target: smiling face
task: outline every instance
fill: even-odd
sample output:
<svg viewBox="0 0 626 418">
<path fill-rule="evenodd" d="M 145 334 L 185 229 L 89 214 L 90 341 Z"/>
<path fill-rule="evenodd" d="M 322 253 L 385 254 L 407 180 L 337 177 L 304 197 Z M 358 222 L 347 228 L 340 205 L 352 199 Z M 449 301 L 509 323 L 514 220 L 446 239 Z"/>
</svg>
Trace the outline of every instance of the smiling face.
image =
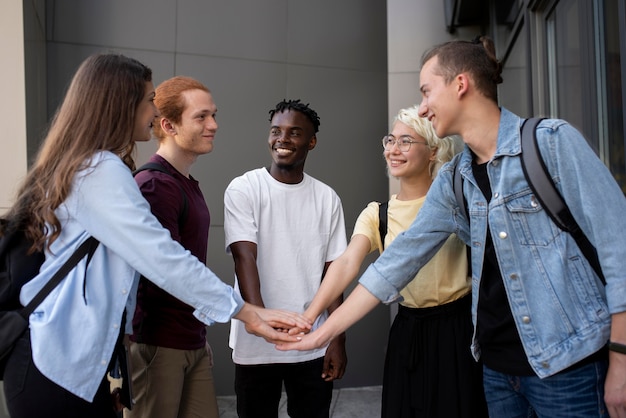
<svg viewBox="0 0 626 418">
<path fill-rule="evenodd" d="M 404 179 L 423 177 L 430 177 L 430 163 L 435 157 L 436 149 L 431 149 L 424 138 L 418 135 L 414 129 L 401 122 L 397 121 L 389 135 L 394 137 L 399 140 L 407 139 L 411 141 L 418 141 L 411 144 L 409 150 L 405 152 L 400 151 L 396 144 L 384 150 L 384 155 L 390 175 L 397 178 Z"/>
<path fill-rule="evenodd" d="M 438 137 L 459 134 L 453 123 L 457 112 L 456 105 L 458 101 L 455 88 L 456 84 L 454 80 L 447 85 L 443 76 L 437 73 L 438 59 L 436 56 L 426 62 L 420 72 L 420 90 L 422 94 L 422 100 L 419 108 L 420 116 L 427 118 L 432 124 Z"/>
<path fill-rule="evenodd" d="M 317 140 L 314 131 L 313 124 L 303 113 L 293 110 L 288 110 L 274 115 L 271 121 L 268 143 L 272 159 L 272 165 L 269 172 L 277 179 L 278 172 L 292 172 L 298 174 L 302 174 L 308 151 L 314 148 Z"/>
<path fill-rule="evenodd" d="M 181 94 L 185 103 L 180 122 L 171 124 L 174 139 L 179 149 L 187 153 L 195 155 L 200 155 L 210 153 L 213 148 L 213 143 L 218 127 L 216 120 L 217 107 L 210 93 L 206 91 L 197 89 L 183 91 Z"/>
<path fill-rule="evenodd" d="M 157 109 L 154 103 L 155 90 L 152 82 L 145 82 L 145 93 L 143 98 L 136 109 L 136 114 L 134 128 L 132 137 L 133 141 L 147 141 L 151 139 L 151 131 L 154 120 L 158 113 Z"/>
</svg>

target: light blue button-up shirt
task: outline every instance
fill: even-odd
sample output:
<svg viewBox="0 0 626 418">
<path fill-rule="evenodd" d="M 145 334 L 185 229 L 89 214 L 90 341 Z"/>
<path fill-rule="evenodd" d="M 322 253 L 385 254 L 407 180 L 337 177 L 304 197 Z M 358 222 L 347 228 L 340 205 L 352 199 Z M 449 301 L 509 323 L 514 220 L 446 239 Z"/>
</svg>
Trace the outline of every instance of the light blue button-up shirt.
<svg viewBox="0 0 626 418">
<path fill-rule="evenodd" d="M 33 297 L 87 237 L 92 236 L 101 241 L 85 273 L 86 263 L 85 258 L 46 299 L 30 317 L 30 330 L 34 363 L 46 377 L 83 399 L 92 400 L 107 370 L 120 329 L 124 309 L 132 315 L 135 309 L 136 295 L 139 273 L 149 278 L 156 284 L 196 309 L 193 315 L 208 325 L 217 322 L 226 322 L 242 308 L 243 300 L 203 264 L 175 241 L 152 214 L 148 203 L 142 196 L 129 170 L 118 157 L 108 151 L 95 154 L 89 167 L 76 175 L 70 195 L 56 211 L 62 225 L 61 234 L 48 251 L 39 275 L 23 287 L 20 298 L 24 305 Z M 131 333 L 131 318 L 127 318 L 126 332 Z"/>
<path fill-rule="evenodd" d="M 429 192 L 425 203 L 411 227 L 399 236 L 363 274 L 359 282 L 382 301 L 388 303 L 399 299 L 399 292 L 435 253 L 451 233 L 455 233 L 471 247 L 472 263 L 473 319 L 475 324 L 487 226 L 492 231 L 494 247 L 515 323 L 530 364 L 539 377 L 550 376 L 599 350 L 608 341 L 610 329 L 610 313 L 626 312 L 626 215 L 626 199 L 606 166 L 600 161 L 579 132 L 563 120 L 543 120 L 537 130 L 538 143 L 548 169 L 578 224 L 596 248 L 607 284 L 605 288 L 579 249 L 571 235 L 560 230 L 537 202 L 524 176 L 520 161 L 521 143 L 520 132 L 521 118 L 502 108 L 496 153 L 486 166 L 492 190 L 491 202 L 487 203 L 473 176 L 471 165 L 472 157 L 468 147 L 458 156 L 460 172 L 464 179 L 464 191 L 471 220 L 469 224 L 457 204 L 452 187 L 452 164 L 445 165 L 440 171 Z M 474 339 L 472 347 L 475 358 L 480 357 L 480 348 Z"/>
</svg>

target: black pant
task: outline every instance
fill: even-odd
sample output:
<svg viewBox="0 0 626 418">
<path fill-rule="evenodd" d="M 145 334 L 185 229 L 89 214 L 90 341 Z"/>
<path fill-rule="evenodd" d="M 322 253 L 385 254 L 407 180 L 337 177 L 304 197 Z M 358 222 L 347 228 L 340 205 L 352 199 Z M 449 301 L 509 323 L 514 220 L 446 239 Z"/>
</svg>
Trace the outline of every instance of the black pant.
<svg viewBox="0 0 626 418">
<path fill-rule="evenodd" d="M 10 417 L 15 418 L 117 418 L 113 408 L 108 380 L 105 375 L 93 402 L 87 402 L 54 383 L 41 374 L 33 363 L 29 332 L 18 341 L 8 361 L 4 376 L 4 390 Z M 73 370 L 68 370 L 69 374 Z"/>
<path fill-rule="evenodd" d="M 289 416 L 293 418 L 328 418 L 332 395 L 333 383 L 324 381 L 321 376 L 323 367 L 323 358 L 301 363 L 251 365 L 236 365 L 235 372 L 235 389 L 237 396 L 237 410 L 239 418 L 277 418 L 283 382 L 287 396 L 287 408 Z"/>
</svg>

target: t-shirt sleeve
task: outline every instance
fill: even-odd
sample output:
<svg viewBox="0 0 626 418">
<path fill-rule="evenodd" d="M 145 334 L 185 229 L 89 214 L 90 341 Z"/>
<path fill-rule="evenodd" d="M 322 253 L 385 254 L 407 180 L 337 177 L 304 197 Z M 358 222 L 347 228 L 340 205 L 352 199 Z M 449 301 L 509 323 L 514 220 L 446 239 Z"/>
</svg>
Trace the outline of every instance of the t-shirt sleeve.
<svg viewBox="0 0 626 418">
<path fill-rule="evenodd" d="M 379 231 L 379 202 L 370 202 L 366 208 L 365 207 L 358 217 L 352 234 L 352 238 L 356 235 L 364 235 L 370 240 L 370 253 L 377 250 L 382 251 L 382 243 Z"/>
<path fill-rule="evenodd" d="M 226 252 L 230 254 L 229 246 L 234 242 L 245 241 L 258 243 L 258 224 L 255 216 L 252 192 L 252 188 L 249 183 L 244 178 L 240 177 L 233 180 L 226 189 L 224 196 L 224 218 L 225 246 Z"/>
</svg>

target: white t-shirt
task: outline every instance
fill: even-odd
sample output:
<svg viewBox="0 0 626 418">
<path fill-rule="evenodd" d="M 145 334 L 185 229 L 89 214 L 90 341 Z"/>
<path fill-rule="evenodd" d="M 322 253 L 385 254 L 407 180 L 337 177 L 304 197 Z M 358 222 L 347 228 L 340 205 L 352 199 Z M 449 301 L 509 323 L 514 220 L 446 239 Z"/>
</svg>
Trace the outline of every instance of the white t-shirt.
<svg viewBox="0 0 626 418">
<path fill-rule="evenodd" d="M 225 213 L 224 222 L 226 251 L 230 253 L 229 244 L 240 241 L 249 241 L 257 244 L 257 264 L 264 307 L 303 312 L 319 288 L 325 263 L 332 261 L 342 254 L 347 244 L 343 211 L 340 198 L 332 188 L 306 174 L 300 184 L 285 184 L 274 179 L 264 167 L 248 172 L 232 181 L 226 189 L 224 200 Z M 296 363 L 323 357 L 326 348 L 308 351 L 279 351 L 262 338 L 247 333 L 242 322 L 232 319 L 229 345 L 233 350 L 233 361 L 238 364 Z M 314 326 L 319 326 L 326 318 L 324 314 Z M 234 288 L 239 292 L 237 279 Z"/>
</svg>

